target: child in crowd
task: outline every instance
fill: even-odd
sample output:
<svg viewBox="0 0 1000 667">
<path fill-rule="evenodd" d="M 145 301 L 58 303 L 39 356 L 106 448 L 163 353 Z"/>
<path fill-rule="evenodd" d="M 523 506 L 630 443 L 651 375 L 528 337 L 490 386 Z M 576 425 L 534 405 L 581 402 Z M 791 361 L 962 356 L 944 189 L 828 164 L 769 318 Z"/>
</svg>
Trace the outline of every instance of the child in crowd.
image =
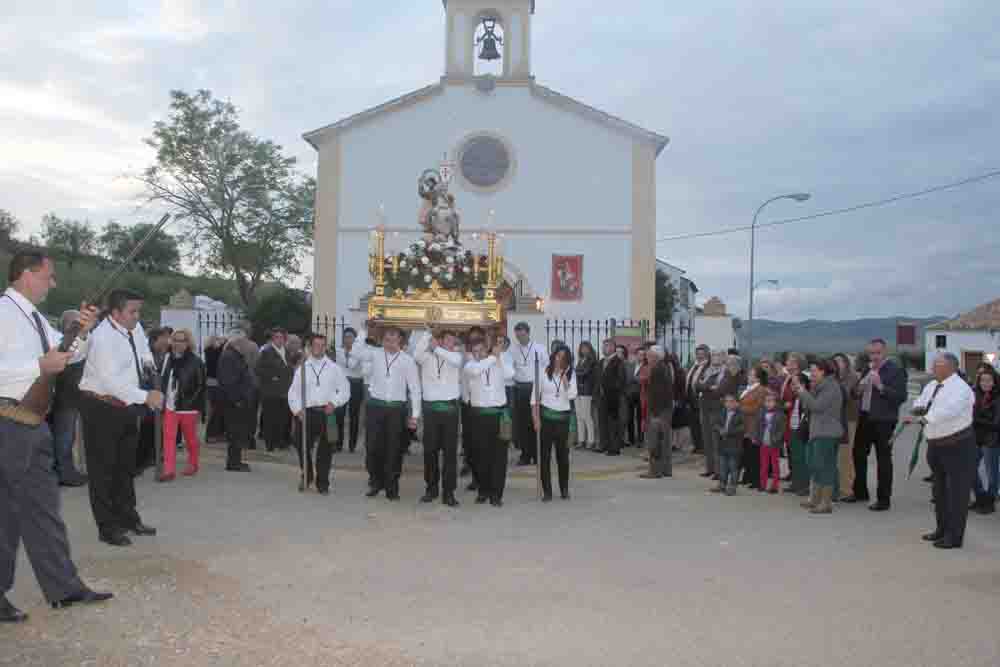
<svg viewBox="0 0 1000 667">
<path fill-rule="evenodd" d="M 780 491 L 780 453 L 783 445 L 786 422 L 783 410 L 779 409 L 777 393 L 772 390 L 766 395 L 759 422 L 758 439 L 760 443 L 760 490 L 775 494 Z M 770 469 L 772 482 L 769 492 L 767 484 Z"/>
<path fill-rule="evenodd" d="M 712 492 L 723 493 L 730 496 L 736 495 L 736 489 L 740 464 L 740 455 L 743 447 L 744 421 L 739 402 L 735 395 L 729 394 L 724 397 L 725 412 L 723 424 L 716 426 L 719 434 L 719 486 Z"/>
</svg>

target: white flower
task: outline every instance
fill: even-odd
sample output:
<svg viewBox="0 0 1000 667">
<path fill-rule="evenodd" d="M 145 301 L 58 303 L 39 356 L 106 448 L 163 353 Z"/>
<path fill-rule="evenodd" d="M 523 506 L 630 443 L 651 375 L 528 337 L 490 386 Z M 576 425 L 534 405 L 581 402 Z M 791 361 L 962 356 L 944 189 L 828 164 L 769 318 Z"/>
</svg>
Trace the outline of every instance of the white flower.
<svg viewBox="0 0 1000 667">
<path fill-rule="evenodd" d="M 417 268 L 413 268 L 411 271 L 411 275 L 416 276 L 419 274 L 418 270 Z"/>
<path fill-rule="evenodd" d="M 454 274 L 450 272 L 446 274 L 445 273 L 445 277 L 448 281 L 452 281 L 454 278 Z"/>
<path fill-rule="evenodd" d="M 416 241 L 415 245 L 422 248 L 423 247 L 427 244 L 426 243 L 425 241 L 421 239 Z"/>
<path fill-rule="evenodd" d="M 400 261 L 400 268 L 404 268 L 404 270 L 407 266 L 407 262 L 405 259 Z"/>
<path fill-rule="evenodd" d="M 454 264 L 455 260 L 454 256 L 448 256 L 446 259 L 447 263 L 452 264 Z"/>
<path fill-rule="evenodd" d="M 464 271 L 462 272 L 467 274 L 470 273 L 470 268 L 466 266 L 461 269 Z"/>
<path fill-rule="evenodd" d="M 430 283 L 432 279 L 430 275 L 425 275 L 424 278 L 424 282 L 426 283 Z"/>
<path fill-rule="evenodd" d="M 441 269 L 439 266 L 435 266 L 432 268 L 432 272 L 435 274 L 439 274 L 441 273 Z"/>
<path fill-rule="evenodd" d="M 421 258 L 421 263 L 424 265 L 428 265 L 430 262 L 429 258 L 425 256 Z"/>
<path fill-rule="evenodd" d="M 441 248 L 440 244 L 436 243 L 432 243 L 428 248 L 432 251 L 439 251 L 442 249 Z"/>
</svg>

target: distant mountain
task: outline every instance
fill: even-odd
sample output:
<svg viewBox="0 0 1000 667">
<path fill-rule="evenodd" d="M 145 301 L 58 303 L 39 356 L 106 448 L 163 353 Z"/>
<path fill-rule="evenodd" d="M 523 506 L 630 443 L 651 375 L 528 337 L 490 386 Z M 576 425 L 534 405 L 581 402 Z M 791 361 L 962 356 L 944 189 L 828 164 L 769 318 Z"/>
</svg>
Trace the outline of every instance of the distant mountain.
<svg viewBox="0 0 1000 667">
<path fill-rule="evenodd" d="M 809 320 L 798 322 L 781 322 L 763 319 L 753 321 L 753 345 L 755 354 L 771 354 L 788 351 L 807 353 L 826 354 L 837 352 L 860 352 L 871 339 L 883 337 L 894 349 L 897 321 L 917 324 L 917 345 L 922 348 L 924 340 L 924 327 L 948 319 L 944 317 L 923 318 L 894 317 L 890 318 L 870 318 L 842 321 Z"/>
</svg>

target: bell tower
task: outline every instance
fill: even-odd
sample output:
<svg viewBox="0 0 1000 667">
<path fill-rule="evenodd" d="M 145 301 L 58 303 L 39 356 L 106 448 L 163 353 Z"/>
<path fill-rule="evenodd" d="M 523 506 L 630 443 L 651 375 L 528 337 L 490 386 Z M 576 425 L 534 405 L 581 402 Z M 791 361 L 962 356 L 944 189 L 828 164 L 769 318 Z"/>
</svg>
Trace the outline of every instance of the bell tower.
<svg viewBox="0 0 1000 667">
<path fill-rule="evenodd" d="M 531 61 L 531 21 L 535 8 L 535 0 L 443 0 L 446 16 L 445 75 L 447 79 L 466 80 L 484 73 L 491 73 L 499 79 L 514 80 L 527 80 L 532 76 Z"/>
</svg>

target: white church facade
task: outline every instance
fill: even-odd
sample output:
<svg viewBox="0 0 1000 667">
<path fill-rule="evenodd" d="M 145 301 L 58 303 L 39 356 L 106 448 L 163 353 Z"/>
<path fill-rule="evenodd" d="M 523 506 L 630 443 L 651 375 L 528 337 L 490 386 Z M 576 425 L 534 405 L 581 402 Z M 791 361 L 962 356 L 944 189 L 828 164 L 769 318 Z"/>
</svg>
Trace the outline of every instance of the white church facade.
<svg viewBox="0 0 1000 667">
<path fill-rule="evenodd" d="M 443 159 L 454 167 L 450 191 L 456 197 L 465 244 L 474 243 L 472 235 L 497 232 L 505 259 L 505 281 L 528 295 L 541 297 L 546 318 L 654 318 L 656 210 L 655 164 L 668 139 L 555 92 L 535 81 L 531 65 L 531 29 L 535 0 L 444 0 L 446 22 L 445 73 L 439 82 L 303 135 L 318 153 L 313 314 L 340 317 L 358 313 L 371 285 L 368 273 L 369 240 L 374 226 L 384 225 L 389 250 L 398 251 L 419 237 L 417 178 L 426 168 L 438 168 Z M 478 73 L 485 55 L 492 55 L 496 75 Z"/>
</svg>

